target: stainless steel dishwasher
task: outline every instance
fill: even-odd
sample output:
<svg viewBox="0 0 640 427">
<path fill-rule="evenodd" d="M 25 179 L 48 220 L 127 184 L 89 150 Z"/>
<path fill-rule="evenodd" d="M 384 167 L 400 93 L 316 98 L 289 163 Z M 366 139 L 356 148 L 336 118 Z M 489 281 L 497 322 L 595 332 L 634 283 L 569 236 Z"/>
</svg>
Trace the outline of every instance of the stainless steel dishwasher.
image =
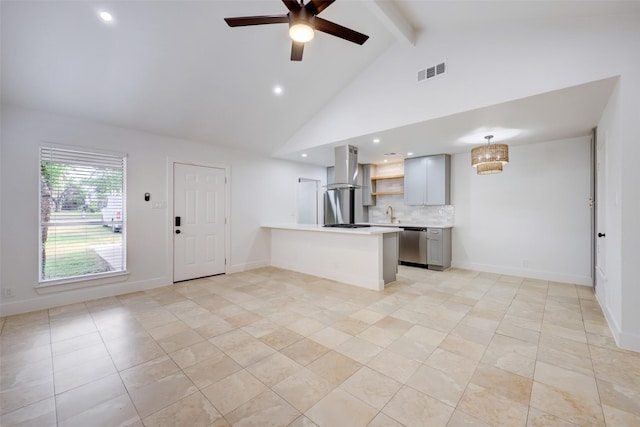
<svg viewBox="0 0 640 427">
<path fill-rule="evenodd" d="M 399 251 L 399 261 L 403 264 L 418 265 L 426 267 L 427 265 L 427 228 L 409 227 L 403 227 L 400 234 Z"/>
</svg>

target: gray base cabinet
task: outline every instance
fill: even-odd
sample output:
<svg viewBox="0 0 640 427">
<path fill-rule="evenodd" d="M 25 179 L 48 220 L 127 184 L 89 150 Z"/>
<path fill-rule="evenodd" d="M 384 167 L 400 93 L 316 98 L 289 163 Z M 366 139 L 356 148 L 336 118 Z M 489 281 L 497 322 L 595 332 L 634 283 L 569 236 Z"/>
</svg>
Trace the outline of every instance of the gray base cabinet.
<svg viewBox="0 0 640 427">
<path fill-rule="evenodd" d="M 429 228 L 427 230 L 427 261 L 428 269 L 437 270 L 445 270 L 451 266 L 451 229 Z"/>
</svg>

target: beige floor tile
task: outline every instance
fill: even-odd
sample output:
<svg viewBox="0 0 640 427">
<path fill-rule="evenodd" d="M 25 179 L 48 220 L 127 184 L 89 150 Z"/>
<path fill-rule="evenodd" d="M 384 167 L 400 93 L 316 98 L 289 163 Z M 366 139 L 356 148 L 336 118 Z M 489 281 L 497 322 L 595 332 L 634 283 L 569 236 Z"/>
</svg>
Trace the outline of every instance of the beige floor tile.
<svg viewBox="0 0 640 427">
<path fill-rule="evenodd" d="M 275 353 L 275 350 L 269 346 L 259 341 L 254 340 L 230 349 L 225 352 L 239 364 L 244 367 L 246 367 Z"/>
<path fill-rule="evenodd" d="M 533 378 L 535 363 L 537 352 L 537 346 L 531 343 L 502 335 L 496 334 L 487 348 L 481 361 L 492 366 L 530 378 Z"/>
<path fill-rule="evenodd" d="M 201 390 L 203 394 L 212 402 L 219 412 L 225 415 L 240 406 L 267 390 L 267 387 L 246 370 L 241 370 Z"/>
<path fill-rule="evenodd" d="M 605 425 L 627 426 L 640 424 L 640 354 L 617 348 L 593 291 L 573 285 L 455 269 L 439 272 L 401 266 L 397 282 L 378 293 L 273 267 L 200 280 L 0 319 L 0 411 L 3 425 L 109 425 L 142 425 L 138 413 L 145 417 L 145 425 L 273 425 L 314 426 L 318 425 L 302 413 L 312 408 L 348 406 L 339 396 L 383 412 L 373 413 L 369 426 L 428 425 L 469 426 L 522 425 L 532 426 Z M 224 417 L 197 388 L 213 391 L 216 385 L 244 377 L 252 378 L 248 387 L 238 380 L 229 406 L 237 406 Z M 333 423 L 336 411 L 324 415 Z"/>
<path fill-rule="evenodd" d="M 467 388 L 458 406 L 460 410 L 493 426 L 512 426 L 525 425 L 527 419 L 528 409 L 528 405 L 520 403 L 497 394 L 494 390 L 479 386 L 471 383 Z"/>
<path fill-rule="evenodd" d="M 294 408 L 272 391 L 268 390 L 260 394 L 229 413 L 226 417 L 233 426 L 240 427 L 265 427 L 270 426 L 274 427 L 283 426 L 287 426 L 300 416 L 300 412 Z"/>
<path fill-rule="evenodd" d="M 310 339 L 319 343 L 329 348 L 334 349 L 338 347 L 343 343 L 353 337 L 352 336 L 343 332 L 338 330 L 331 327 L 327 327 L 309 336 L 309 340 Z"/>
<path fill-rule="evenodd" d="M 314 319 L 307 317 L 300 317 L 294 314 L 294 321 L 290 323 L 283 325 L 295 332 L 303 336 L 307 337 L 327 327 L 322 323 Z"/>
<path fill-rule="evenodd" d="M 307 366 L 308 369 L 314 372 L 324 379 L 329 382 L 332 387 L 336 387 L 349 377 L 361 367 L 361 364 L 346 356 L 334 351 L 329 351 L 308 365 Z"/>
<path fill-rule="evenodd" d="M 304 414 L 320 427 L 327 426 L 348 425 L 353 427 L 366 426 L 374 418 L 378 411 L 374 408 L 357 399 L 348 393 L 339 389 L 335 389 L 317 403 Z"/>
<path fill-rule="evenodd" d="M 180 368 L 184 369 L 210 358 L 222 356 L 222 352 L 216 347 L 208 341 L 202 341 L 171 353 L 170 356 Z"/>
<path fill-rule="evenodd" d="M 295 375 L 298 370 L 302 369 L 302 366 L 291 359 L 285 356 L 281 353 L 274 353 L 274 354 L 248 367 L 246 369 L 262 382 L 269 387 L 271 387 L 290 376 Z"/>
<path fill-rule="evenodd" d="M 77 361 L 75 366 L 69 367 L 65 369 L 54 369 L 54 381 L 56 393 L 58 394 L 76 387 L 89 383 L 117 372 L 112 360 L 109 356 L 95 359 L 81 359 Z"/>
<path fill-rule="evenodd" d="M 76 415 L 70 418 L 60 421 L 58 425 L 62 427 L 74 426 L 81 427 L 90 425 L 98 427 L 123 426 L 142 427 L 143 425 L 128 395 L 124 394 L 100 403 L 83 412 Z"/>
<path fill-rule="evenodd" d="M 263 336 L 259 338 L 262 342 L 277 350 L 281 350 L 281 349 L 290 345 L 304 338 L 303 336 L 294 332 L 289 329 L 285 328 L 280 328 Z"/>
<path fill-rule="evenodd" d="M 446 373 L 426 365 L 421 365 L 411 377 L 407 380 L 406 384 L 417 390 L 450 406 L 455 407 L 462 396 L 469 380 L 466 376 Z"/>
<path fill-rule="evenodd" d="M 117 369 L 121 371 L 164 355 L 166 354 L 162 348 L 150 337 L 139 337 L 134 335 L 128 336 L 110 341 L 106 341 L 107 348 Z"/>
<path fill-rule="evenodd" d="M 604 415 L 606 422 L 606 426 L 636 426 L 640 425 L 640 415 L 628 412 L 623 411 L 619 409 L 607 405 L 603 405 Z"/>
<path fill-rule="evenodd" d="M 478 364 L 477 361 L 440 349 L 436 349 L 428 359 L 424 363 L 428 366 L 449 374 L 458 378 L 464 378 L 470 380 Z"/>
<path fill-rule="evenodd" d="M 381 347 L 385 348 L 392 343 L 402 335 L 400 332 L 392 330 L 383 329 L 377 326 L 373 325 L 359 334 L 357 336 L 370 342 Z"/>
<path fill-rule="evenodd" d="M 196 392 L 158 411 L 144 419 L 145 426 L 150 427 L 171 427 L 175 426 L 206 427 L 212 426 L 219 427 L 227 426 L 229 425 L 221 415 L 205 397 L 200 392 Z"/>
<path fill-rule="evenodd" d="M 3 426 L 14 426 L 53 427 L 57 427 L 55 400 L 53 396 L 21 408 L 7 414 L 3 414 L 0 418 Z"/>
<path fill-rule="evenodd" d="M 304 412 L 316 403 L 332 390 L 330 382 L 306 368 L 301 370 L 295 375 L 289 377 L 277 384 L 272 389 L 298 410 Z"/>
<path fill-rule="evenodd" d="M 475 371 L 474 375 L 471 379 L 471 383 L 484 388 L 489 389 L 494 393 L 500 396 L 519 403 L 528 407 L 530 399 L 532 386 L 532 380 L 485 364 L 480 364 Z"/>
<path fill-rule="evenodd" d="M 530 407 L 526 427 L 548 427 L 552 426 L 556 427 L 575 427 L 576 425 L 553 415 L 544 412 L 534 407 Z"/>
<path fill-rule="evenodd" d="M 456 409 L 453 414 L 446 427 L 491 427 L 491 425 L 484 422 L 472 416 L 467 414 L 459 409 Z"/>
<path fill-rule="evenodd" d="M 303 366 L 307 365 L 329 351 L 329 348 L 312 340 L 305 338 L 281 350 L 282 353 Z"/>
<path fill-rule="evenodd" d="M 0 414 L 7 413 L 39 401 L 54 395 L 54 381 L 51 359 L 43 360 L 34 364 L 20 365 L 16 364 L 9 369 L 4 368 L 0 374 L 0 383 L 2 386 L 0 390 Z"/>
<path fill-rule="evenodd" d="M 85 385 L 81 386 L 60 394 L 56 395 L 56 408 L 58 420 L 60 422 L 70 419 L 104 403 L 120 396 L 127 396 L 127 392 L 118 374 L 114 374 L 109 376 Z"/>
<path fill-rule="evenodd" d="M 381 412 L 376 415 L 376 416 L 368 425 L 367 427 L 404 427 L 404 426 L 390 417 Z"/>
<path fill-rule="evenodd" d="M 453 353 L 479 361 L 483 356 L 487 346 L 460 337 L 452 334 L 449 334 L 438 347 Z"/>
<path fill-rule="evenodd" d="M 214 354 L 214 356 L 183 369 L 184 373 L 190 378 L 197 387 L 201 390 L 242 369 L 241 366 L 228 356 L 221 352 Z"/>
<path fill-rule="evenodd" d="M 401 388 L 402 384 L 371 369 L 365 366 L 359 370 L 345 381 L 341 384 L 340 388 L 344 390 L 371 406 L 379 410 L 394 396 L 397 391 Z"/>
<path fill-rule="evenodd" d="M 419 325 L 415 325 L 404 334 L 405 337 L 424 343 L 435 348 L 440 345 L 442 341 L 446 338 L 447 334 L 442 332 Z"/>
<path fill-rule="evenodd" d="M 633 389 L 601 379 L 597 379 L 597 383 L 600 399 L 603 405 L 640 416 L 640 387 Z"/>
<path fill-rule="evenodd" d="M 362 364 L 368 363 L 369 361 L 383 350 L 382 348 L 365 340 L 358 337 L 353 337 L 340 345 L 336 350 L 338 352 Z"/>
<path fill-rule="evenodd" d="M 453 412 L 454 408 L 444 404 L 409 387 L 403 386 L 398 392 L 384 408 L 382 412 L 393 419 L 407 426 L 416 426 L 433 427 L 446 426 Z"/>
<path fill-rule="evenodd" d="M 586 400 L 599 400 L 598 391 L 595 379 L 593 375 L 586 375 L 569 370 L 540 361 L 536 363 L 534 379 L 537 382 L 543 383 L 576 396 L 582 397 Z"/>
<path fill-rule="evenodd" d="M 533 385 L 530 405 L 552 415 L 582 426 L 604 426 L 603 410 L 598 401 L 587 399 L 581 396 L 577 396 L 548 385 L 534 381 Z"/>
<path fill-rule="evenodd" d="M 236 329 L 209 339 L 209 343 L 210 342 L 215 345 L 223 351 L 227 352 L 240 345 L 252 342 L 259 342 L 258 340 L 246 332 L 240 329 Z"/>
<path fill-rule="evenodd" d="M 425 361 L 434 351 L 435 347 L 413 339 L 404 336 L 401 337 L 388 346 L 387 345 L 387 350 L 391 351 L 408 359 L 414 360 L 421 363 Z"/>
<path fill-rule="evenodd" d="M 637 388 L 640 383 L 640 353 L 632 354 L 591 346 L 590 351 L 596 377 L 600 379 L 603 379 L 622 386 L 633 389 Z"/>
<path fill-rule="evenodd" d="M 421 364 L 415 360 L 409 359 L 387 350 L 384 350 L 368 363 L 367 366 L 393 379 L 402 383 L 405 383 L 408 379 L 417 369 Z"/>
<path fill-rule="evenodd" d="M 370 324 L 361 320 L 356 319 L 352 317 L 348 317 L 335 322 L 331 326 L 335 329 L 348 334 L 354 336 L 360 333 L 366 329 L 370 326 Z"/>
<path fill-rule="evenodd" d="M 319 427 L 315 423 L 305 416 L 301 415 L 286 427 Z"/>
</svg>

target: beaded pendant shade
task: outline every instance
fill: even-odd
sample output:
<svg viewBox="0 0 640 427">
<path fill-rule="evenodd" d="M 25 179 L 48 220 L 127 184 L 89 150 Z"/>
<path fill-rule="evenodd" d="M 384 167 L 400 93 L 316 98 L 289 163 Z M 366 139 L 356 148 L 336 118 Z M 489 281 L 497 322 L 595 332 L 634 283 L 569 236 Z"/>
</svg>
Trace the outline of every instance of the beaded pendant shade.
<svg viewBox="0 0 640 427">
<path fill-rule="evenodd" d="M 503 172 L 503 165 L 509 163 L 509 150 L 507 144 L 491 144 L 490 141 L 493 135 L 488 135 L 484 137 L 487 139 L 487 144 L 476 147 L 472 149 L 471 154 L 472 165 L 477 171 L 477 175 L 493 174 Z"/>
</svg>

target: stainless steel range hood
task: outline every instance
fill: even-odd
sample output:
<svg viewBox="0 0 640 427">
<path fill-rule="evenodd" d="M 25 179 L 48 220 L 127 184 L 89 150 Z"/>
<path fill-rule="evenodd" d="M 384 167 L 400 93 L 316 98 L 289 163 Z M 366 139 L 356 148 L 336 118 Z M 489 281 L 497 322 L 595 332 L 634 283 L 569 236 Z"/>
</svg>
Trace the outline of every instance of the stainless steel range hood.
<svg viewBox="0 0 640 427">
<path fill-rule="evenodd" d="M 334 169 L 335 177 L 334 183 L 328 184 L 326 188 L 329 190 L 338 189 L 359 188 L 361 187 L 357 184 L 358 174 L 358 165 L 357 160 L 358 148 L 350 145 L 341 146 L 335 147 L 335 165 Z"/>
</svg>

